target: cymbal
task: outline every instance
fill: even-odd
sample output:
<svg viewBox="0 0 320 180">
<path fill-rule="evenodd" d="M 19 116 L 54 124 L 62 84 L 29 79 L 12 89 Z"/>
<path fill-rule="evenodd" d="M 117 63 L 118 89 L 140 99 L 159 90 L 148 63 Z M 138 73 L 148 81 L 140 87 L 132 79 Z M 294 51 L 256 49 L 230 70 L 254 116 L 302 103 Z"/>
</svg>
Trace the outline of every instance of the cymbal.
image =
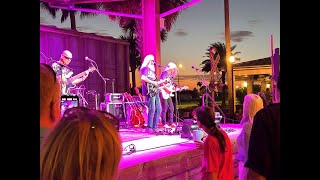
<svg viewBox="0 0 320 180">
<path fill-rule="evenodd" d="M 71 88 L 73 87 L 69 88 L 71 90 L 85 90 L 87 88 Z"/>
</svg>

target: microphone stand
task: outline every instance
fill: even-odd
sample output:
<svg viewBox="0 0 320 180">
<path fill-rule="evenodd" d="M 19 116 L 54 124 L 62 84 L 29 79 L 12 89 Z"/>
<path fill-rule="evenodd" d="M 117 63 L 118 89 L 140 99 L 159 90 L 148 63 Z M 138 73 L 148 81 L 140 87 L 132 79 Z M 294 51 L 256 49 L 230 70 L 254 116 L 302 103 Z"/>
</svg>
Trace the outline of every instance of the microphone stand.
<svg viewBox="0 0 320 180">
<path fill-rule="evenodd" d="M 204 79 L 203 73 L 201 76 L 199 73 L 197 68 L 195 68 L 196 71 L 198 75 L 201 79 L 202 84 L 204 85 L 206 89 L 206 93 L 204 94 L 206 97 L 206 104 L 208 104 L 208 99 L 207 95 L 209 95 L 208 92 L 212 92 L 211 91 L 208 86 Z"/>
<path fill-rule="evenodd" d="M 100 73 L 98 69 L 98 65 L 93 61 L 90 61 L 90 64 L 95 67 L 96 67 L 95 70 L 102 79 L 104 82 L 104 98 L 105 96 L 104 102 L 106 102 L 106 96 L 105 98 L 106 94 L 106 89 L 107 83 L 105 82 L 111 79 L 103 77 L 101 73 Z M 105 105 L 106 107 L 106 104 Z"/>
<path fill-rule="evenodd" d="M 111 102 L 113 102 L 114 88 L 114 83 L 115 79 L 112 79 L 112 91 Z M 114 115 L 116 116 L 115 111 L 115 109 L 116 105 L 115 104 L 113 110 L 112 108 L 113 114 Z"/>
</svg>

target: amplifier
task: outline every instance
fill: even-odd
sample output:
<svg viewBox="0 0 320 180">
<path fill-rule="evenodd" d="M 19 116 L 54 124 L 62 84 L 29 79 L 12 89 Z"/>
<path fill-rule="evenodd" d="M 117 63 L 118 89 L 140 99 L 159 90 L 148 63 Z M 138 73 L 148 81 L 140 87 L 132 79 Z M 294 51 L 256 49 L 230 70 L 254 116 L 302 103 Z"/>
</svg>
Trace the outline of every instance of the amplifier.
<svg viewBox="0 0 320 180">
<path fill-rule="evenodd" d="M 105 95 L 106 103 L 111 102 L 119 102 L 123 103 L 124 102 L 124 98 L 123 93 L 106 93 Z"/>
<path fill-rule="evenodd" d="M 125 108 L 123 103 L 100 103 L 100 110 L 102 110 L 110 113 L 116 116 L 116 117 L 121 118 L 125 117 L 126 113 L 125 115 Z"/>
</svg>

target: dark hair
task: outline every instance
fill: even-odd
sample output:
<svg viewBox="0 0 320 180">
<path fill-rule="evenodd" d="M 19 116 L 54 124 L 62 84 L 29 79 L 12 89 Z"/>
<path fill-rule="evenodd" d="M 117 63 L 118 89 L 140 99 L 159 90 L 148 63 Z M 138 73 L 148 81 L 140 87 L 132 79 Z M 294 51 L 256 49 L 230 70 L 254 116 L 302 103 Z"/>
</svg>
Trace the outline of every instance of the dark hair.
<svg viewBox="0 0 320 180">
<path fill-rule="evenodd" d="M 221 131 L 220 131 L 216 125 L 215 120 L 215 115 L 212 109 L 213 108 L 211 108 L 207 106 L 200 106 L 196 108 L 196 112 L 197 120 L 198 121 L 207 128 L 210 129 L 209 134 L 217 138 L 219 143 L 220 148 L 224 153 L 226 150 L 226 141 L 224 136 Z"/>
</svg>

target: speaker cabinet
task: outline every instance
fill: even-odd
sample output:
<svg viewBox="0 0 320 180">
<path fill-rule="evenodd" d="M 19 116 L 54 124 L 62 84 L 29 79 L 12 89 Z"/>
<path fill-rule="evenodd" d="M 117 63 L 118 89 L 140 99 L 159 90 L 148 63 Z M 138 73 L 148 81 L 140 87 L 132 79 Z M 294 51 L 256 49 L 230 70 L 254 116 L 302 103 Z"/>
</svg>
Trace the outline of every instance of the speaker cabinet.
<svg viewBox="0 0 320 180">
<path fill-rule="evenodd" d="M 126 113 L 124 104 L 119 102 L 115 102 L 111 103 L 101 103 L 100 106 L 100 110 L 102 110 L 108 112 L 112 114 L 118 118 L 120 122 L 120 126 L 121 125 L 124 123 L 126 123 Z"/>
</svg>

